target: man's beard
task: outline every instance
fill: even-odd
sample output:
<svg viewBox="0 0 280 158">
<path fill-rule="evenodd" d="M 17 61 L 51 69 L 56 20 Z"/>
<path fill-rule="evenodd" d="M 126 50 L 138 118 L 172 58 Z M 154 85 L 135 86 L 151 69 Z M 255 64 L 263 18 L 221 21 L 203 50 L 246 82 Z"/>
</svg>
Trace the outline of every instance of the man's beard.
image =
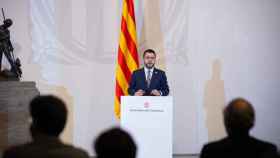
<svg viewBox="0 0 280 158">
<path fill-rule="evenodd" d="M 152 69 L 153 68 L 155 64 L 149 65 L 151 64 L 145 64 L 145 67 L 149 69 Z"/>
</svg>

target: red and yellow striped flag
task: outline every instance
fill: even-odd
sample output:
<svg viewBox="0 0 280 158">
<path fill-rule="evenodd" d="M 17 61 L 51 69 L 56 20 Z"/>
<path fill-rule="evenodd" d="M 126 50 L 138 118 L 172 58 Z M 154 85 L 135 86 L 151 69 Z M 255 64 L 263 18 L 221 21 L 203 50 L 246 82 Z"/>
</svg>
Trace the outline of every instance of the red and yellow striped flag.
<svg viewBox="0 0 280 158">
<path fill-rule="evenodd" d="M 123 0 L 123 6 L 121 24 L 121 29 L 119 42 L 118 55 L 116 73 L 116 79 L 115 100 L 115 113 L 118 119 L 119 117 L 120 119 L 120 97 L 128 95 L 127 91 L 131 77 L 132 72 L 138 68 L 139 66 L 138 56 L 137 49 L 137 40 L 136 25 L 134 11 L 134 7 L 133 0 Z"/>
</svg>

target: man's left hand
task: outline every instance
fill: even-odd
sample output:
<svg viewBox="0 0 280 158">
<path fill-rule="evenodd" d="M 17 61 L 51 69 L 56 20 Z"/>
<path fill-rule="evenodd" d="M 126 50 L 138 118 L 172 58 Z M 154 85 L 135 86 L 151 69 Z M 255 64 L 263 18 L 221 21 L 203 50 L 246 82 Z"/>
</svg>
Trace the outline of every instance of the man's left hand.
<svg viewBox="0 0 280 158">
<path fill-rule="evenodd" d="M 160 91 L 159 91 L 155 89 L 151 91 L 151 95 L 157 96 L 161 96 L 161 95 Z"/>
</svg>

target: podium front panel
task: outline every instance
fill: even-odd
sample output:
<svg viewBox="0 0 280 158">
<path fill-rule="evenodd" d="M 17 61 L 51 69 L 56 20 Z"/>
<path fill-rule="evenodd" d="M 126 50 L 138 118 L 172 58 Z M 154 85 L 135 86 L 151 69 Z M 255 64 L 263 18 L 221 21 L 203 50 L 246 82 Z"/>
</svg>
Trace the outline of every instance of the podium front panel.
<svg viewBox="0 0 280 158">
<path fill-rule="evenodd" d="M 173 128 L 172 124 L 173 116 L 173 98 L 169 96 L 165 97 L 145 96 L 138 97 L 132 96 L 125 96 L 121 98 L 121 127 L 128 131 L 133 137 L 138 146 L 137 158 L 172 158 L 172 132 Z"/>
</svg>

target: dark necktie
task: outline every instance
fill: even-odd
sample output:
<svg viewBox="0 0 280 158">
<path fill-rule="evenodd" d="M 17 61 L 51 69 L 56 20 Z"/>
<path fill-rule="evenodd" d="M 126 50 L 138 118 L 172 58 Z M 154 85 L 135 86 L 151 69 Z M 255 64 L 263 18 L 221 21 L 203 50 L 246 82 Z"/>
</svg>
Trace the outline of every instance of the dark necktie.
<svg viewBox="0 0 280 158">
<path fill-rule="evenodd" d="M 147 86 L 150 87 L 151 79 L 151 71 L 152 70 L 148 69 L 147 80 Z"/>
</svg>

